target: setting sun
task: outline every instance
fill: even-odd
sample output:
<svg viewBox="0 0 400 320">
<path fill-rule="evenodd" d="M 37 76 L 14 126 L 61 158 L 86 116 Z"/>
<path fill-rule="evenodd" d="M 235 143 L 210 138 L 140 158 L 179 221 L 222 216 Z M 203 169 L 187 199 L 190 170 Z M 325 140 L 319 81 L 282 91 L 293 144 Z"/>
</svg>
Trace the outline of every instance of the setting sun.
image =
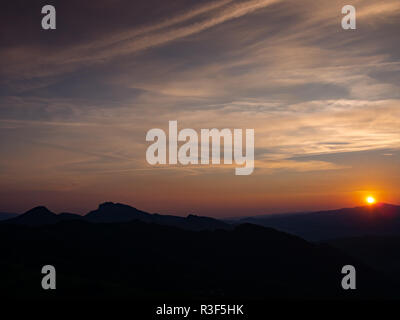
<svg viewBox="0 0 400 320">
<path fill-rule="evenodd" d="M 373 197 L 372 196 L 368 196 L 366 199 L 366 201 L 368 204 L 372 204 L 376 203 L 376 199 Z"/>
</svg>

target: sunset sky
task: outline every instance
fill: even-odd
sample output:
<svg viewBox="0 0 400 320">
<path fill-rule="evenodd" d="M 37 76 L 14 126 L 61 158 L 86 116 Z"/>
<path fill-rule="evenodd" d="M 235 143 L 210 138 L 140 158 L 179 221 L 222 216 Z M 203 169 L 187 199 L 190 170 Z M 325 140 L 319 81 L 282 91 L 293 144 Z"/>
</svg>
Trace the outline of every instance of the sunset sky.
<svg viewBox="0 0 400 320">
<path fill-rule="evenodd" d="M 45 205 L 53 211 L 85 213 L 105 201 L 122 202 L 147 211 L 181 215 L 190 213 L 222 217 L 337 208 L 361 205 L 368 194 L 383 202 L 400 204 L 400 0 L 354 0 L 350 1 L 324 0 L 227 0 L 67 1 L 46 1 L 4 1 L 0 14 L 0 212 L 23 212 L 37 205 Z M 255 170 L 251 176 L 236 176 L 231 166 L 150 166 L 146 161 L 146 132 L 153 128 L 168 129 L 168 120 L 178 120 L 178 129 L 225 128 L 255 128 Z M 341 7 L 350 3 L 357 8 L 357 30 L 341 29 Z M 57 11 L 57 30 L 41 29 L 41 7 L 46 4 L 53 4 Z"/>
</svg>

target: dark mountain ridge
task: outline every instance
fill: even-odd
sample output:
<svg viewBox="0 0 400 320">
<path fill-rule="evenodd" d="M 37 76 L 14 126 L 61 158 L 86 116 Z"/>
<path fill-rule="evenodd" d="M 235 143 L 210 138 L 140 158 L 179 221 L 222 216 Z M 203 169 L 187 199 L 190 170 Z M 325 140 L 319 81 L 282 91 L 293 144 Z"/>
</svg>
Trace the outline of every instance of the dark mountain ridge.
<svg viewBox="0 0 400 320">
<path fill-rule="evenodd" d="M 381 203 L 375 205 L 317 212 L 275 215 L 257 217 L 248 217 L 233 222 L 238 224 L 246 222 L 273 228 L 286 232 L 297 235 L 308 240 L 315 241 L 346 237 L 352 237 L 368 235 L 400 235 L 400 206 Z"/>
<path fill-rule="evenodd" d="M 43 206 L 38 206 L 33 208 L 22 214 L 7 220 L 1 222 L 3 223 L 32 226 L 37 226 L 57 223 L 61 221 L 69 220 L 74 219 L 82 219 L 82 216 L 70 213 L 62 213 L 57 215 L 49 210 Z"/>
<path fill-rule="evenodd" d="M 1 212 L 0 213 L 0 221 L 1 221 L 13 218 L 19 215 L 15 213 Z"/>
<path fill-rule="evenodd" d="M 53 224 L 68 220 L 81 220 L 96 223 L 112 223 L 127 222 L 137 220 L 145 222 L 178 227 L 190 230 L 202 230 L 229 229 L 231 226 L 219 220 L 213 218 L 190 215 L 183 217 L 169 215 L 151 214 L 121 203 L 106 202 L 99 205 L 97 209 L 89 212 L 84 217 L 76 214 L 68 213 L 55 214 L 43 206 L 36 207 L 16 217 L 3 221 L 3 223 L 24 225 L 31 226 L 36 226 Z"/>
<path fill-rule="evenodd" d="M 325 211 L 249 217 L 233 221 L 224 221 L 212 218 L 193 215 L 184 217 L 169 215 L 151 214 L 125 204 L 106 202 L 99 205 L 97 209 L 89 212 L 84 216 L 68 213 L 55 214 L 42 206 L 34 208 L 21 215 L 0 222 L 1 223 L 21 224 L 33 226 L 52 224 L 67 220 L 83 220 L 95 223 L 108 223 L 127 222 L 135 220 L 145 222 L 178 227 L 190 230 L 205 230 L 228 229 L 237 224 L 250 223 L 272 228 L 299 236 L 310 241 L 319 241 L 347 237 L 355 237 L 368 235 L 383 236 L 393 236 L 400 235 L 400 206 L 381 203 L 377 205 Z"/>
</svg>

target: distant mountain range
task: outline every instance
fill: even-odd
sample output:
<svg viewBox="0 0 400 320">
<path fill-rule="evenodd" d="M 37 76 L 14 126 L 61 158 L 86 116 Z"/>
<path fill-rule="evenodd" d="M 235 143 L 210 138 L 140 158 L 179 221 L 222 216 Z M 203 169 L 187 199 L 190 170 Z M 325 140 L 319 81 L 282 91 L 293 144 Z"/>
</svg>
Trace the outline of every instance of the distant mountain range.
<svg viewBox="0 0 400 320">
<path fill-rule="evenodd" d="M 214 218 L 191 215 L 185 217 L 148 213 L 128 205 L 110 202 L 105 202 L 96 209 L 83 216 L 71 213 L 56 214 L 42 206 L 34 208 L 20 215 L 10 214 L 4 214 L 2 223 L 7 223 L 34 226 L 53 224 L 63 221 L 74 220 L 81 220 L 96 223 L 114 223 L 127 222 L 136 220 L 144 222 L 177 227 L 193 231 L 224 229 L 228 230 L 239 224 L 249 223 L 272 228 L 295 235 L 310 241 L 321 241 L 347 237 L 372 236 L 400 236 L 400 206 L 385 204 L 316 212 L 267 215 L 263 216 L 247 217 L 237 220 L 219 220 Z"/>
<path fill-rule="evenodd" d="M 13 218 L 19 215 L 15 213 L 10 213 L 0 212 L 0 221 L 1 221 Z"/>
<path fill-rule="evenodd" d="M 247 217 L 242 219 L 230 222 L 236 224 L 247 223 L 251 223 L 273 228 L 296 235 L 311 241 L 318 241 L 346 237 L 354 237 L 370 235 L 379 236 L 391 236 L 400 235 L 400 206 L 380 203 L 375 205 L 326 211 L 306 213 L 280 214 L 264 216 Z"/>
<path fill-rule="evenodd" d="M 98 209 L 91 211 L 83 216 L 71 213 L 67 213 L 55 214 L 43 206 L 36 207 L 22 214 L 4 221 L 3 223 L 24 225 L 31 226 L 38 226 L 58 223 L 59 222 L 71 220 L 79 220 L 97 223 L 114 223 L 127 222 L 137 220 L 144 222 L 179 227 L 184 229 L 198 231 L 202 230 L 231 229 L 230 225 L 213 218 L 190 215 L 183 217 L 168 215 L 152 214 L 142 211 L 130 206 L 118 203 L 107 202 L 99 205 Z"/>
</svg>

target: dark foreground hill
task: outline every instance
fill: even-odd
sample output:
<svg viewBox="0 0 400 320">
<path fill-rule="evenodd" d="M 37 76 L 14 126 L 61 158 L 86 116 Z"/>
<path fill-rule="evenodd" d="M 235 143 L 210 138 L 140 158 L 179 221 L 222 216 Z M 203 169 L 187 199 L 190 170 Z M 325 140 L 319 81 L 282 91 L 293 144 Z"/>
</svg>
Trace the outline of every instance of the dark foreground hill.
<svg viewBox="0 0 400 320">
<path fill-rule="evenodd" d="M 386 273 L 392 278 L 400 279 L 400 236 L 395 236 L 391 237 L 387 236 L 364 236 L 362 237 L 356 237 L 336 239 L 327 241 L 332 247 L 335 247 L 359 259 L 375 269 Z"/>
<path fill-rule="evenodd" d="M 98 209 L 91 211 L 84 216 L 68 213 L 55 214 L 43 206 L 36 207 L 16 217 L 4 221 L 2 223 L 31 226 L 37 226 L 55 224 L 59 222 L 71 220 L 79 220 L 97 223 L 103 223 L 126 222 L 137 220 L 150 223 L 156 223 L 162 225 L 173 226 L 185 229 L 198 231 L 203 230 L 230 229 L 231 226 L 219 220 L 213 218 L 190 215 L 184 217 L 168 215 L 152 214 L 142 211 L 128 205 L 118 203 L 106 202 L 99 205 Z"/>
<path fill-rule="evenodd" d="M 193 231 L 137 221 L 118 223 L 90 223 L 78 219 L 35 227 L 15 224 L 0 224 L 0 253 L 1 295 L 5 297 L 89 299 L 106 298 L 153 299 L 186 299 L 241 298 L 246 300 L 276 298 L 313 299 L 336 298 L 379 298 L 398 295 L 397 287 L 380 274 L 347 255 L 326 245 L 313 244 L 296 237 L 271 229 L 249 224 L 240 225 L 233 230 Z M 48 264 L 54 265 L 57 271 L 57 290 L 48 292 L 41 289 L 41 267 Z M 342 267 L 348 264 L 355 265 L 357 272 L 357 291 L 346 291 L 341 288 Z"/>
<path fill-rule="evenodd" d="M 367 235 L 389 236 L 400 235 L 400 206 L 385 204 L 375 204 L 377 205 L 326 211 L 264 216 L 243 218 L 238 223 L 247 222 L 273 228 L 296 235 L 311 241 L 316 241 L 347 237 L 357 237 Z"/>
</svg>

